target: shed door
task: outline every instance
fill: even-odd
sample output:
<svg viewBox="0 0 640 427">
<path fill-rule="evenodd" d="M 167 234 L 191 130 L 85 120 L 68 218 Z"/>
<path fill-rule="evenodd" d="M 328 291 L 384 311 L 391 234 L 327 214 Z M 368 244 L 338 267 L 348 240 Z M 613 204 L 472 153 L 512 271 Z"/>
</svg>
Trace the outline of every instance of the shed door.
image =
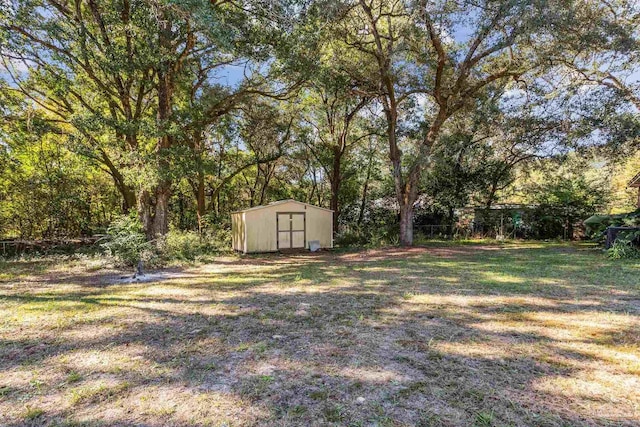
<svg viewBox="0 0 640 427">
<path fill-rule="evenodd" d="M 305 213 L 277 213 L 277 221 L 278 249 L 284 249 L 305 248 L 306 224 L 306 218 Z"/>
</svg>

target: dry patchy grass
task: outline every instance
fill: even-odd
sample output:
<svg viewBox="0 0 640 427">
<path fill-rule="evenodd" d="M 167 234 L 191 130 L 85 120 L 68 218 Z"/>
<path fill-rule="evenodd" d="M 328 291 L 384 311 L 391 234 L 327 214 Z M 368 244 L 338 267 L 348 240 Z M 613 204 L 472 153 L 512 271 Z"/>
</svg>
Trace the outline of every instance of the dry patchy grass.
<svg viewBox="0 0 640 427">
<path fill-rule="evenodd" d="M 541 244 L 497 245 L 439 245 L 422 248 L 374 250 L 366 252 L 220 258 L 217 263 L 184 269 L 172 279 L 158 283 L 112 285 L 113 274 L 80 262 L 26 261 L 0 264 L 0 425 L 25 425 L 150 426 L 173 425 L 348 425 L 409 426 L 448 425 L 507 426 L 640 425 L 640 264 L 610 261 L 586 246 Z"/>
</svg>

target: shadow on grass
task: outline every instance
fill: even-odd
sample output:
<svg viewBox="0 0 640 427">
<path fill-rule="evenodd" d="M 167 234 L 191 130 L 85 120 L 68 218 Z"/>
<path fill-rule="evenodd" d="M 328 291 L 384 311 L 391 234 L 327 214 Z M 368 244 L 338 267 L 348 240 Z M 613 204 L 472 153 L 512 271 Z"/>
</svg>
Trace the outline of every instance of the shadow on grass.
<svg viewBox="0 0 640 427">
<path fill-rule="evenodd" d="M 51 325 L 44 338 L 32 330 L 26 337 L 18 332 L 0 340 L 0 370 L 4 373 L 34 369 L 54 379 L 38 386 L 9 385 L 0 391 L 1 408 L 24 408 L 24 402 L 43 405 L 43 413 L 27 421 L 28 413 L 18 412 L 6 425 L 80 423 L 83 414 L 89 425 L 203 425 L 209 422 L 248 425 L 635 425 L 640 421 L 608 396 L 561 386 L 578 378 L 582 372 L 612 361 L 597 351 L 638 346 L 638 297 L 636 265 L 620 266 L 564 248 L 452 248 L 447 245 L 442 250 L 418 248 L 363 253 L 257 257 L 221 262 L 215 268 L 186 273 L 186 277 L 157 284 L 148 283 L 106 288 L 87 286 L 84 280 L 77 281 L 83 291 L 23 292 L 0 290 L 0 309 L 76 315 L 72 321 Z M 136 414 L 147 390 L 169 389 L 169 404 L 186 408 Z M 73 384 L 58 375 L 86 355 L 101 355 L 115 365 L 80 363 L 74 369 L 82 379 Z M 105 388 L 80 392 L 92 380 L 113 381 Z M 606 322 L 618 312 L 632 323 L 612 326 Z M 639 370 L 613 372 L 612 379 L 639 375 Z M 594 316 L 593 330 L 578 330 L 589 326 L 583 316 Z M 45 406 L 46 399 L 61 399 L 62 405 Z M 614 388 L 616 400 L 626 393 Z M 236 402 L 234 407 L 225 411 L 227 402 Z"/>
</svg>

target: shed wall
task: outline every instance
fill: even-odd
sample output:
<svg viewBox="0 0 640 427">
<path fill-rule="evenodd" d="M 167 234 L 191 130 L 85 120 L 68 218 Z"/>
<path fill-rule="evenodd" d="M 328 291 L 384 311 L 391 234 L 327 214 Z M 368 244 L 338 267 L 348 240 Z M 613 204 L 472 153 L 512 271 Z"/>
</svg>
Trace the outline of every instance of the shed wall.
<svg viewBox="0 0 640 427">
<path fill-rule="evenodd" d="M 333 248 L 332 212 L 330 211 L 293 202 L 289 202 L 272 206 L 268 206 L 262 209 L 253 210 L 244 212 L 244 221 L 246 236 L 246 248 L 245 252 L 270 252 L 278 250 L 277 243 L 277 231 L 276 216 L 278 212 L 304 212 L 306 215 L 306 230 L 305 247 L 308 247 L 308 241 L 313 240 L 319 240 L 322 248 Z"/>
<path fill-rule="evenodd" d="M 246 242 L 246 228 L 244 218 L 245 214 L 242 212 L 238 212 L 236 213 L 232 213 L 232 248 L 237 251 L 246 252 L 245 246 Z"/>
</svg>

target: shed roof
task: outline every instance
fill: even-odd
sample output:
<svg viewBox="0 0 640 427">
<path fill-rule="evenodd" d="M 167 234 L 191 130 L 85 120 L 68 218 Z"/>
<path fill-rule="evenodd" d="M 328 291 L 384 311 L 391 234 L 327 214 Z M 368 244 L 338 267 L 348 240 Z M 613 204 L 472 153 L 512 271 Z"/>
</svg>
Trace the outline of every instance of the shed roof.
<svg viewBox="0 0 640 427">
<path fill-rule="evenodd" d="M 634 176 L 630 181 L 628 184 L 629 187 L 640 187 L 640 172 Z"/>
<path fill-rule="evenodd" d="M 269 203 L 270 204 L 257 206 L 241 210 L 232 212 L 233 213 L 238 213 L 252 211 L 266 208 L 276 206 L 281 204 L 290 203 L 290 202 L 326 211 L 333 212 L 333 210 L 317 206 L 302 202 L 297 201 L 293 199 L 284 199 L 286 200 L 281 200 Z"/>
</svg>

